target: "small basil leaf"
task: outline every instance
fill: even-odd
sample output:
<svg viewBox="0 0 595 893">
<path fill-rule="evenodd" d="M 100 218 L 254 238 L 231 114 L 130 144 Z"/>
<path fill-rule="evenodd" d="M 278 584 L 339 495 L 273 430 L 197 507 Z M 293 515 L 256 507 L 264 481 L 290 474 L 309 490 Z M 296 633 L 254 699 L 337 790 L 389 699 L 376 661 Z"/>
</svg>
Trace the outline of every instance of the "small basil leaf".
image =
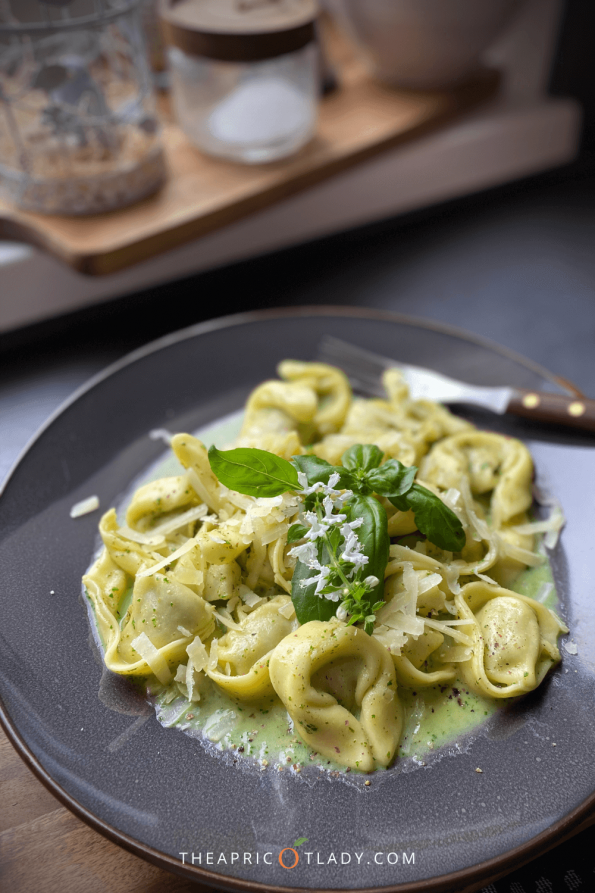
<svg viewBox="0 0 595 893">
<path fill-rule="evenodd" d="M 305 474 L 308 482 L 308 487 L 319 482 L 327 484 L 332 474 L 337 473 L 341 476 L 337 486 L 340 488 L 350 489 L 353 482 L 352 476 L 341 466 L 332 466 L 325 460 L 313 455 L 304 455 L 302 456 L 294 456 L 291 463 L 301 472 Z"/>
<path fill-rule="evenodd" d="M 290 462 L 267 451 L 254 448 L 239 448 L 227 451 L 220 451 L 212 445 L 208 454 L 211 468 L 220 482 L 229 488 L 246 495 L 257 497 L 274 497 L 289 491 L 303 489 L 298 481 L 297 472 Z"/>
<path fill-rule="evenodd" d="M 351 471 L 356 472 L 360 471 L 367 472 L 379 466 L 382 460 L 384 454 L 375 444 L 357 444 L 346 450 L 341 457 L 341 461 L 344 467 Z"/>
<path fill-rule="evenodd" d="M 365 479 L 367 484 L 378 494 L 389 497 L 401 496 L 409 491 L 412 487 L 417 470 L 417 466 L 405 466 L 395 459 L 390 459 L 383 465 L 368 472 Z"/>
<path fill-rule="evenodd" d="M 455 513 L 449 508 L 433 493 L 416 482 L 404 498 L 413 511 L 418 529 L 433 543 L 438 547 L 448 551 L 460 551 L 466 543 L 466 537 L 461 522 Z"/>
<path fill-rule="evenodd" d="M 369 560 L 362 570 L 362 576 L 366 577 L 372 575 L 377 577 L 379 581 L 378 585 L 372 590 L 368 597 L 371 604 L 383 600 L 384 586 L 384 576 L 389 556 L 390 542 L 388 532 L 388 518 L 385 510 L 374 497 L 357 494 L 350 498 L 347 504 L 352 519 L 363 518 L 363 523 L 357 530 L 358 538 L 362 546 L 362 550 Z"/>
<path fill-rule="evenodd" d="M 296 542 L 300 540 L 309 532 L 310 528 L 307 526 L 296 523 L 291 526 L 288 531 L 287 538 L 287 543 L 290 544 Z"/>
<path fill-rule="evenodd" d="M 298 559 L 292 579 L 292 600 L 298 621 L 302 625 L 312 620 L 328 621 L 335 616 L 338 604 L 315 593 L 316 585 L 315 581 L 308 585 L 302 586 L 302 581 L 306 581 L 311 577 L 317 576 L 319 572 L 315 569 L 312 569 Z M 330 560 L 325 548 L 318 551 L 323 553 L 319 558 L 320 563 Z"/>
</svg>

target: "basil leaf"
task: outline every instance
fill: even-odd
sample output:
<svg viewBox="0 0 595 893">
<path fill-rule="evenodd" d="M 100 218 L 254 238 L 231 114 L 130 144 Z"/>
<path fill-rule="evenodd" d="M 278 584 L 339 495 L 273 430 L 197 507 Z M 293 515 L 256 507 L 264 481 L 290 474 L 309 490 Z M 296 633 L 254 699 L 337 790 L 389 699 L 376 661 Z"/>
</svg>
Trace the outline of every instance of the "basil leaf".
<svg viewBox="0 0 595 893">
<path fill-rule="evenodd" d="M 303 489 L 298 481 L 297 471 L 290 462 L 267 451 L 254 448 L 239 448 L 227 451 L 220 451 L 212 445 L 208 454 L 211 468 L 220 482 L 231 489 L 246 495 L 257 497 L 274 497 L 289 491 Z"/>
<path fill-rule="evenodd" d="M 388 497 L 390 502 L 400 511 L 405 512 L 410 510 L 410 506 L 407 499 L 407 495 L 401 495 L 403 496 Z"/>
<path fill-rule="evenodd" d="M 383 600 L 384 586 L 384 576 L 389 556 L 388 518 L 385 510 L 374 497 L 357 494 L 350 498 L 347 504 L 352 519 L 363 518 L 363 523 L 357 530 L 358 538 L 362 546 L 362 551 L 369 558 L 368 562 L 363 568 L 363 576 L 375 575 L 380 583 L 369 593 L 370 605 Z"/>
<path fill-rule="evenodd" d="M 406 499 L 409 506 L 414 512 L 417 526 L 421 533 L 425 534 L 430 541 L 440 548 L 449 551 L 460 551 L 466 543 L 466 537 L 461 522 L 455 513 L 449 508 L 433 493 L 421 485 L 415 483 L 403 499 Z"/>
<path fill-rule="evenodd" d="M 292 579 L 292 591 L 291 596 L 299 624 L 303 624 L 313 620 L 328 621 L 335 615 L 339 604 L 315 593 L 316 585 L 315 581 L 308 585 L 302 586 L 302 581 L 306 581 L 311 577 L 317 576 L 319 572 L 315 569 L 310 568 L 298 559 Z M 325 547 L 319 547 L 319 560 L 322 565 L 329 562 L 329 556 Z"/>
<path fill-rule="evenodd" d="M 332 474 L 339 473 L 340 477 L 338 484 L 339 488 L 350 489 L 353 482 L 352 476 L 341 466 L 332 466 L 325 460 L 313 455 L 305 455 L 301 456 L 293 456 L 292 463 L 298 470 L 306 475 L 309 487 L 318 482 L 327 484 Z"/>
<path fill-rule="evenodd" d="M 366 483 L 372 488 L 373 492 L 389 497 L 395 497 L 407 493 L 412 487 L 417 470 L 417 466 L 405 466 L 395 459 L 390 459 L 383 465 L 368 472 L 365 478 Z"/>
<path fill-rule="evenodd" d="M 341 458 L 342 465 L 350 471 L 356 472 L 361 471 L 366 472 L 370 471 L 380 465 L 384 454 L 375 444 L 358 444 L 351 447 L 344 452 Z"/>
<path fill-rule="evenodd" d="M 287 536 L 287 543 L 290 544 L 298 541 L 302 539 L 309 531 L 310 527 L 296 523 L 289 528 Z"/>
</svg>

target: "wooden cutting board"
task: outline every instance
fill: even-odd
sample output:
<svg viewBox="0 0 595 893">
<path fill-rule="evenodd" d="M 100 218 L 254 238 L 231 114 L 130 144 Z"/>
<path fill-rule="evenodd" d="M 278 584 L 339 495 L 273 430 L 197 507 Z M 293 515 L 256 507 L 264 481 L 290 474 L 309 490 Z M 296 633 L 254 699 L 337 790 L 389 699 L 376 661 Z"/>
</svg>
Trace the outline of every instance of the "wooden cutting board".
<svg viewBox="0 0 595 893">
<path fill-rule="evenodd" d="M 48 252 L 82 273 L 93 275 L 110 274 L 211 232 L 296 193 L 395 145 L 416 138 L 496 94 L 499 78 L 495 71 L 483 71 L 457 89 L 425 92 L 397 90 L 373 81 L 347 44 L 334 36 L 330 42 L 331 56 L 341 87 L 322 100 L 316 137 L 297 154 L 288 159 L 266 165 L 248 166 L 210 158 L 195 150 L 172 119 L 167 99 L 161 100 L 164 146 L 169 176 L 163 188 L 154 196 L 122 210 L 84 217 L 51 216 L 22 211 L 0 201 L 0 237 L 28 242 Z"/>
</svg>

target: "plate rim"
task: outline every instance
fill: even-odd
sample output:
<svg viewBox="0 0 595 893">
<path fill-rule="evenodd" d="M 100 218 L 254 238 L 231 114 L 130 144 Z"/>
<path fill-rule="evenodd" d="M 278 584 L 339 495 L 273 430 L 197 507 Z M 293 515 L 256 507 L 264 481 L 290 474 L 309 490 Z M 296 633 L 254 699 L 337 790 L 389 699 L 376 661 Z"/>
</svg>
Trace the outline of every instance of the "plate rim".
<svg viewBox="0 0 595 893">
<path fill-rule="evenodd" d="M 411 326 L 455 337 L 499 354 L 521 365 L 576 397 L 583 397 L 581 390 L 568 380 L 551 372 L 536 362 L 488 338 L 442 322 L 380 309 L 337 305 L 301 305 L 291 307 L 246 311 L 197 323 L 155 339 L 123 356 L 90 378 L 57 407 L 28 441 L 14 462 L 0 488 L 0 498 L 17 469 L 32 448 L 59 416 L 104 380 L 145 357 L 183 341 L 219 330 L 261 321 L 291 317 L 325 316 L 360 318 Z M 40 763 L 9 717 L 0 696 L 0 726 L 20 757 L 41 783 L 71 812 L 94 830 L 132 854 L 175 874 L 196 881 L 212 882 L 219 887 L 225 886 L 232 890 L 260 893 L 317 893 L 319 888 L 280 886 L 239 879 L 180 862 L 171 856 L 137 840 L 100 818 L 81 804 L 60 785 Z M 522 844 L 500 855 L 445 875 L 391 886 L 357 888 L 358 893 L 446 893 L 461 886 L 461 893 L 467 893 L 501 877 L 539 857 L 580 830 L 579 825 L 595 807 L 595 790 L 586 800 L 562 818 Z M 354 893 L 354 888 L 324 888 L 324 893 Z"/>
</svg>

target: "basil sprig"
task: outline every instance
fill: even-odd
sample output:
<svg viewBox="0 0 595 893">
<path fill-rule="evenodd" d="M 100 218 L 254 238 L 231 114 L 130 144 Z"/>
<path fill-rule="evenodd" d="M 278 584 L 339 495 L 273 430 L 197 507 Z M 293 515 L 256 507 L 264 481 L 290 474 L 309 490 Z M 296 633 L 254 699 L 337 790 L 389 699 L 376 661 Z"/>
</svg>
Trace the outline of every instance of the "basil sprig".
<svg viewBox="0 0 595 893">
<path fill-rule="evenodd" d="M 304 509 L 317 515 L 319 524 L 326 524 L 323 502 L 330 492 L 335 500 L 339 491 L 351 491 L 351 495 L 341 510 L 331 512 L 337 523 L 326 525 L 324 532 L 308 537 L 311 527 L 301 522 L 293 524 L 288 531 L 288 544 L 304 543 L 295 549 L 308 560 L 297 560 L 292 582 L 292 598 L 300 624 L 315 620 L 328 620 L 336 614 L 339 604 L 349 623 L 362 623 L 366 632 L 372 632 L 376 612 L 383 604 L 383 579 L 389 556 L 388 518 L 385 509 L 373 494 L 386 497 L 400 511 L 414 511 L 417 527 L 432 543 L 447 551 L 459 551 L 465 544 L 465 533 L 458 517 L 432 492 L 414 481 L 418 468 L 404 466 L 394 458 L 381 464 L 385 454 L 374 444 L 353 445 L 342 456 L 342 465 L 336 467 L 315 455 L 295 456 L 290 462 L 266 451 L 249 447 L 221 452 L 213 446 L 208 452 L 212 471 L 225 486 L 244 494 L 256 497 L 274 497 L 286 492 L 304 490 L 298 479 L 298 472 L 304 473 L 310 492 L 304 493 Z M 344 537 L 354 535 L 356 545 L 349 554 Z M 328 484 L 334 474 L 333 489 Z"/>
<path fill-rule="evenodd" d="M 392 504 L 401 511 L 413 510 L 418 530 L 438 547 L 448 551 L 460 551 L 466 543 L 466 536 L 460 520 L 454 512 L 443 503 L 441 499 L 429 490 L 414 481 L 418 469 L 414 466 L 406 467 L 394 458 L 380 465 L 383 455 L 379 448 L 373 445 L 355 445 L 345 452 L 342 458 L 343 463 L 357 481 L 359 493 L 374 493 L 387 497 Z"/>
</svg>

